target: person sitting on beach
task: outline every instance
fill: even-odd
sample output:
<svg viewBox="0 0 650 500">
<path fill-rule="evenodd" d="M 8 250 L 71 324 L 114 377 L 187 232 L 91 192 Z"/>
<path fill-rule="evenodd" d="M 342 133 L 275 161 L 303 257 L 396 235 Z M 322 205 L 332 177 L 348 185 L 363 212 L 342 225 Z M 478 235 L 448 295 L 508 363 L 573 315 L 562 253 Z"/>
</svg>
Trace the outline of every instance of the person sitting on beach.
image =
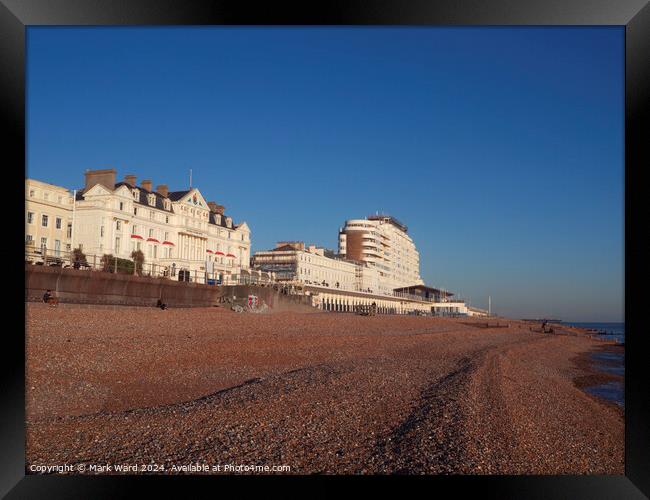
<svg viewBox="0 0 650 500">
<path fill-rule="evenodd" d="M 55 306 L 58 304 L 58 298 L 54 297 L 50 289 L 47 289 L 42 299 L 44 303 L 49 304 Z"/>
<path fill-rule="evenodd" d="M 163 303 L 161 299 L 158 299 L 158 301 L 156 307 L 158 307 L 162 310 L 165 310 L 167 307 L 168 306 L 164 303 Z"/>
</svg>

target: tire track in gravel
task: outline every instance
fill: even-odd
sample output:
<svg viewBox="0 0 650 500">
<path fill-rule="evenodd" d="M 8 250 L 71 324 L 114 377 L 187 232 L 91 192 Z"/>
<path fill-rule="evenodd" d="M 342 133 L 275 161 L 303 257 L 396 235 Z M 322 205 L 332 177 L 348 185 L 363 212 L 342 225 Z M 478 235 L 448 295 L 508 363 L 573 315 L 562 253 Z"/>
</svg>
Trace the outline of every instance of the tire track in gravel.
<svg viewBox="0 0 650 500">
<path fill-rule="evenodd" d="M 303 390 L 307 387 L 322 385 L 349 371 L 347 367 L 322 364 L 298 368 L 261 378 L 254 378 L 193 400 L 166 405 L 76 416 L 56 417 L 47 420 L 54 428 L 55 432 L 73 433 L 80 432 L 86 437 L 62 449 L 57 441 L 49 441 L 50 446 L 31 451 L 32 463 L 57 461 L 74 465 L 104 462 L 108 460 L 130 462 L 136 461 L 146 456 L 148 461 L 152 453 L 159 462 L 187 458 L 194 459 L 196 453 L 202 452 L 206 445 L 189 447 L 187 443 L 195 443 L 197 429 L 204 429 L 208 435 L 218 429 L 221 448 L 236 448 L 243 437 L 235 426 L 220 426 L 218 417 L 230 410 L 238 411 L 252 403 L 270 401 L 279 395 Z M 47 443 L 46 438 L 39 439 L 38 434 L 44 431 L 34 429 L 30 442 L 36 443 Z M 147 425 L 151 418 L 167 423 L 157 427 Z M 46 423 L 40 419 L 39 424 Z M 53 432 L 50 426 L 48 433 Z"/>
<path fill-rule="evenodd" d="M 190 400 L 161 405 L 127 409 L 119 411 L 103 411 L 79 415 L 70 415 L 33 419 L 31 423 L 79 421 L 101 417 L 113 419 L 123 415 L 139 415 L 154 412 L 161 414 L 178 409 L 185 412 L 190 411 L 197 405 L 211 405 L 218 404 L 218 399 L 228 404 L 240 404 L 256 399 L 257 393 L 255 386 L 269 384 L 276 386 L 284 384 L 282 392 L 287 393 L 300 388 L 295 382 L 302 375 L 307 375 L 307 383 L 323 382 L 324 378 L 330 378 L 341 374 L 349 370 L 326 364 L 318 364 L 269 375 L 265 377 L 255 377 L 238 384 L 224 388 L 209 394 Z"/>
<path fill-rule="evenodd" d="M 461 430 L 461 416 L 456 403 L 461 391 L 468 383 L 468 379 L 476 364 L 476 356 L 462 358 L 452 372 L 425 387 L 421 392 L 415 406 L 401 424 L 394 428 L 388 437 L 384 437 L 377 442 L 377 451 L 379 467 L 378 472 L 397 474 L 440 474 L 454 472 L 454 466 L 460 463 L 464 457 Z"/>
<path fill-rule="evenodd" d="M 490 403 L 499 400 L 499 378 L 495 375 L 497 358 L 514 346 L 535 341 L 535 338 L 524 338 L 496 347 L 486 347 L 460 359 L 453 370 L 424 388 L 411 412 L 385 437 L 378 439 L 376 446 L 376 454 L 371 461 L 379 465 L 377 472 L 393 474 L 456 474 L 479 473 L 485 468 L 485 458 L 474 453 L 475 434 L 468 424 L 474 416 L 470 412 L 468 401 L 470 388 L 477 388 L 476 379 L 480 374 L 481 380 L 478 386 Z M 483 376 L 488 372 L 492 377 L 485 384 Z M 504 407 L 495 404 L 494 409 Z M 507 446 L 513 445 L 506 440 Z"/>
</svg>

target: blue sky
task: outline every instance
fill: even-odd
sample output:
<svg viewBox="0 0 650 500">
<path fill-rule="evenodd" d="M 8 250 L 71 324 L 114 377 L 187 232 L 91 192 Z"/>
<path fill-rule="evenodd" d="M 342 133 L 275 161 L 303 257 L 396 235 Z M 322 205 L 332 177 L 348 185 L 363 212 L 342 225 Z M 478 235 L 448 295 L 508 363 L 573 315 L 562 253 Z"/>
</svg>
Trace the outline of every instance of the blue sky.
<svg viewBox="0 0 650 500">
<path fill-rule="evenodd" d="M 428 284 L 458 291 L 482 308 L 491 294 L 494 311 L 515 317 L 552 316 L 572 321 L 623 321 L 624 292 L 624 32 L 622 27 L 574 28 L 254 28 L 250 27 L 160 28 L 69 28 L 29 27 L 28 31 L 27 176 L 72 188 L 82 187 L 84 169 L 117 168 L 119 178 L 128 173 L 169 185 L 171 190 L 186 189 L 190 167 L 194 183 L 208 199 L 225 205 L 228 213 L 251 226 L 254 250 L 272 247 L 277 240 L 294 239 L 336 248 L 338 229 L 347 218 L 359 218 L 380 210 L 405 221 L 420 252 L 422 277 Z"/>
</svg>

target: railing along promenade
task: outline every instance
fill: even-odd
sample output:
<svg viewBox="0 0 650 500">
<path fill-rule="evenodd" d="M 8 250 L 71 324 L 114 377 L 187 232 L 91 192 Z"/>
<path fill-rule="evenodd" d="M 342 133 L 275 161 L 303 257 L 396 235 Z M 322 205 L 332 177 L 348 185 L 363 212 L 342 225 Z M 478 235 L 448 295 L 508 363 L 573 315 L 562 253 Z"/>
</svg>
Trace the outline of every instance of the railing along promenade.
<svg viewBox="0 0 650 500">
<path fill-rule="evenodd" d="M 74 252 L 43 248 L 34 248 L 26 247 L 25 254 L 25 264 L 64 268 L 71 268 L 91 272 L 104 272 L 118 274 L 131 274 L 140 276 L 213 285 L 273 284 L 271 278 L 268 274 L 250 269 L 242 269 L 231 264 L 215 265 L 215 271 L 192 270 L 175 267 L 172 262 L 168 264 L 158 264 L 145 261 L 141 263 L 137 263 L 132 260 L 106 255 L 89 254 L 80 259 Z"/>
</svg>

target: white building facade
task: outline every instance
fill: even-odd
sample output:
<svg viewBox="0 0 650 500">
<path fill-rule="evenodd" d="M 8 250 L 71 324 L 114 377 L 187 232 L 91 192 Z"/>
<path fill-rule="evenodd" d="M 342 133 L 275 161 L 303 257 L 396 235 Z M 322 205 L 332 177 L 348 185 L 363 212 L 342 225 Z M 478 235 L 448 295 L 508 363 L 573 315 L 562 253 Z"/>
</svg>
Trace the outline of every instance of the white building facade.
<svg viewBox="0 0 650 500">
<path fill-rule="evenodd" d="M 355 291 L 357 286 L 358 264 L 341 259 L 326 255 L 326 249 L 311 245 L 306 248 L 303 242 L 279 242 L 274 250 L 266 251 L 261 251 L 254 254 L 252 263 L 254 268 L 264 272 L 271 272 L 275 277 L 276 281 L 298 284 L 304 284 L 325 287 L 340 290 Z"/>
<path fill-rule="evenodd" d="M 223 282 L 249 268 L 250 254 L 250 230 L 245 222 L 235 224 L 230 216 L 224 213 L 224 207 L 213 202 L 207 202 L 197 188 L 169 192 L 166 185 L 158 185 L 154 191 L 151 181 L 145 179 L 137 186 L 135 176 L 127 175 L 122 182 L 117 182 L 115 169 L 86 171 L 84 188 L 76 193 L 74 203 L 70 203 L 69 218 L 71 228 L 68 248 L 81 248 L 89 260 L 97 261 L 104 253 L 128 260 L 134 250 L 143 251 L 145 259 L 144 272 L 193 281 L 200 275 L 202 281 L 206 279 L 206 273 L 213 279 Z"/>
<path fill-rule="evenodd" d="M 42 256 L 49 255 L 56 258 L 65 255 L 71 248 L 73 201 L 72 192 L 62 187 L 31 179 L 26 179 L 25 186 L 25 238 L 26 252 L 33 256 Z"/>
</svg>

